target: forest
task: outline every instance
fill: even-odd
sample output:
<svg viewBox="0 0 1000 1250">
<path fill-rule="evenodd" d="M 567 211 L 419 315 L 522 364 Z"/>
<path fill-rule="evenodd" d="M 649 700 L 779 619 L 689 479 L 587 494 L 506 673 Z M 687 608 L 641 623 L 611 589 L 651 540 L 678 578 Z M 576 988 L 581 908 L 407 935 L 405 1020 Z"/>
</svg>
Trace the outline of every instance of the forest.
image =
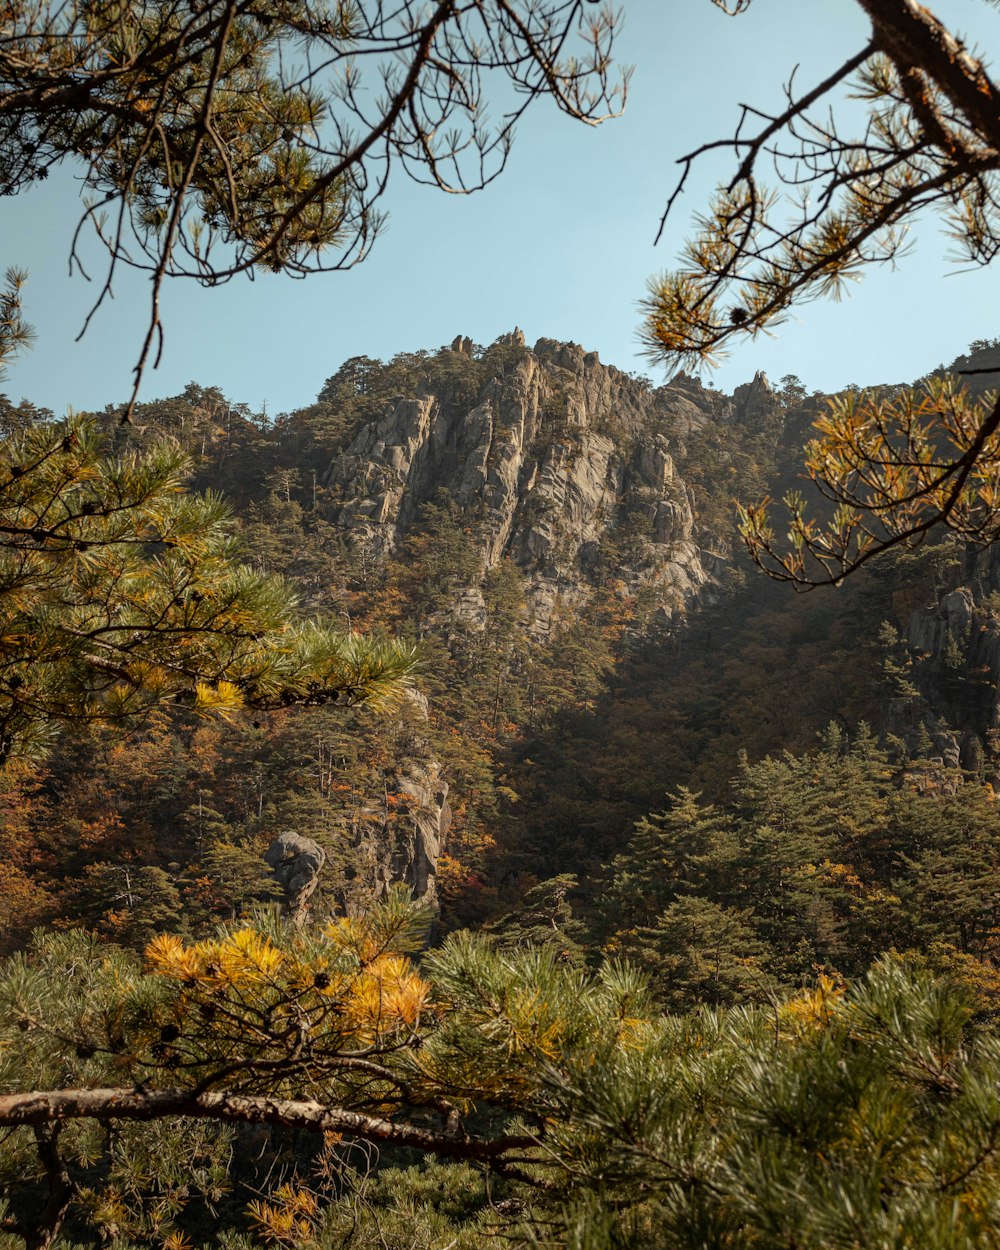
<svg viewBox="0 0 1000 1250">
<path fill-rule="evenodd" d="M 867 39 L 811 87 L 789 79 L 773 114 L 743 104 L 730 133 L 683 154 L 660 230 L 705 156 L 733 161 L 671 270 L 649 281 L 639 336 L 665 381 L 604 363 L 593 346 L 511 331 L 377 356 L 331 354 L 313 402 L 274 415 L 206 379 L 149 399 L 169 328 L 166 287 L 185 278 L 212 288 L 244 275 L 301 278 L 363 262 L 383 229 L 392 173 L 458 196 L 485 189 L 504 171 L 517 126 L 539 99 L 590 128 L 620 116 L 632 76 L 613 56 L 622 14 L 578 0 L 409 3 L 277 0 L 13 1 L 0 15 L 0 197 L 18 196 L 67 166 L 84 188 L 69 263 L 88 277 L 80 231 L 91 230 L 107 258 L 84 329 L 105 314 L 126 270 L 146 284 L 130 383 L 110 382 L 105 405 L 60 415 L 13 392 L 8 372 L 31 344 L 29 277 L 15 264 L 0 290 L 0 884 L 0 1250 L 663 1250 L 987 1250 L 1000 1231 L 1000 339 L 981 337 L 918 377 L 822 390 L 754 368 L 729 392 L 704 371 L 871 266 L 903 259 L 911 216 L 939 214 L 963 261 L 986 267 L 997 251 L 1000 90 L 968 41 L 912 0 L 844 0 Z M 712 0 L 720 16 L 742 19 L 752 0 Z"/>
<path fill-rule="evenodd" d="M 49 1242 L 154 1244 L 487 1245 L 550 1236 L 568 1245 L 653 1244 L 666 1220 L 677 1244 L 762 1245 L 772 1226 L 808 1245 L 892 1220 L 916 1243 L 975 1245 L 988 1236 L 995 1096 L 989 1064 L 999 995 L 996 679 L 1000 666 L 1000 596 L 992 555 L 948 535 L 860 574 L 837 592 L 798 596 L 758 574 L 739 542 L 729 496 L 780 492 L 827 397 L 760 379 L 732 398 L 685 377 L 658 389 L 568 345 L 506 338 L 485 349 L 461 339 L 437 352 L 343 363 L 309 407 L 270 422 L 209 387 L 137 407 L 131 430 L 119 425 L 120 404 L 60 424 L 28 404 L 3 400 L 4 427 L 22 522 L 53 461 L 94 503 L 71 502 L 49 543 L 50 574 L 73 542 L 73 579 L 12 594 L 5 634 L 75 588 L 90 612 L 93 579 L 111 568 L 132 605 L 128 646 L 109 672 L 44 675 L 46 649 L 79 666 L 57 635 L 4 662 L 4 715 L 10 738 L 2 805 L 3 1064 L 13 1131 L 4 1144 L 9 1244 L 30 1243 L 33 1212 L 60 1208 Z M 312 622 L 346 620 L 370 652 L 335 672 L 340 698 L 284 687 L 251 646 L 240 687 L 187 681 L 136 623 L 176 609 L 197 640 L 199 612 L 219 613 L 209 648 L 246 645 L 239 620 L 271 610 L 278 586 Z M 98 462 L 121 501 L 125 466 L 139 480 L 168 450 L 186 493 L 158 502 L 155 485 L 136 486 L 160 538 L 177 537 L 186 565 L 137 593 L 154 542 L 119 565 L 122 532 L 104 535 Z M 420 405 L 437 405 L 428 437 L 472 440 L 402 466 L 398 493 L 380 470 L 362 484 L 351 460 L 374 428 L 395 460 Z M 589 507 L 580 475 L 614 447 L 619 495 L 598 514 L 604 532 L 574 552 L 550 503 L 568 483 L 580 489 L 562 508 Z M 499 466 L 522 421 L 534 432 L 511 496 L 456 485 L 472 471 L 484 405 L 501 414 L 490 451 Z M 646 463 L 666 437 L 674 467 L 656 480 L 688 503 L 658 538 Z M 267 854 L 289 830 L 321 850 L 303 893 Z M 714 562 L 703 583 L 679 601 L 675 573 L 692 536 Z M 68 683 L 87 680 L 90 700 L 38 749 L 36 719 L 50 729 Z M 381 547 L 359 494 L 386 488 L 393 542 Z M 52 1140 L 18 1090 L 61 1103 Z M 219 662 L 187 646 L 184 671 Z M 891 1116 L 892 1152 L 869 1150 Z M 57 1136 L 62 1192 L 45 1154 Z M 207 544 L 206 507 L 226 537 Z"/>
</svg>

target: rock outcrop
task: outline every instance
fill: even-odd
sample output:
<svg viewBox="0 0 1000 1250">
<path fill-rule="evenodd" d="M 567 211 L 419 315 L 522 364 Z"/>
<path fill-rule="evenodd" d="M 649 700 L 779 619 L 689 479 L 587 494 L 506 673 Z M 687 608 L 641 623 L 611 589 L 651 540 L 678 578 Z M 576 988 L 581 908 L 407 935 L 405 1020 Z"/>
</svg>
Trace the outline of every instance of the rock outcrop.
<svg viewBox="0 0 1000 1250">
<path fill-rule="evenodd" d="M 724 573 L 733 526 L 724 534 L 706 532 L 699 516 L 703 496 L 695 496 L 678 465 L 690 463 L 703 492 L 707 475 L 698 461 L 709 442 L 726 473 L 739 444 L 771 423 L 780 407 L 763 373 L 730 398 L 684 374 L 660 388 L 608 365 L 579 345 L 542 338 L 529 350 L 517 328 L 484 351 L 461 333 L 434 357 L 413 357 L 395 376 L 403 393 L 377 389 L 379 377 L 360 377 L 357 393 L 381 396 L 350 429 L 323 478 L 325 517 L 343 537 L 359 568 L 371 569 L 420 548 L 421 527 L 445 516 L 454 545 L 446 548 L 455 571 L 438 578 L 422 609 L 424 622 L 449 641 L 491 627 L 491 586 L 512 584 L 489 576 L 507 562 L 516 572 L 517 617 L 536 643 L 547 643 L 582 618 L 611 623 L 619 638 L 676 622 Z M 386 779 L 385 794 L 351 814 L 343 882 L 334 889 L 344 908 L 403 880 L 417 900 L 435 905 L 437 865 L 451 822 L 447 785 L 429 751 L 418 742 Z"/>
<path fill-rule="evenodd" d="M 338 848 L 343 881 L 335 891 L 337 907 L 349 913 L 355 906 L 386 895 L 391 885 L 406 884 L 414 901 L 436 910 L 438 905 L 437 886 L 438 859 L 445 846 L 452 819 L 448 783 L 425 735 L 429 710 L 426 697 L 412 690 L 400 711 L 394 732 L 394 763 L 382 779 L 383 792 L 377 800 L 369 798 L 351 811 L 344 827 L 345 842 Z"/>
<path fill-rule="evenodd" d="M 436 760 L 412 760 L 388 782 L 384 804 L 363 808 L 357 813 L 352 825 L 351 888 L 343 902 L 350 909 L 352 896 L 383 898 L 393 884 L 402 883 L 409 887 L 413 901 L 437 909 L 437 868 L 451 822 L 451 810 L 448 800 L 448 785 Z"/>
<path fill-rule="evenodd" d="M 316 889 L 322 869 L 326 861 L 326 853 L 318 843 L 293 831 L 283 831 L 269 846 L 264 856 L 284 894 L 284 910 L 295 923 L 302 923 L 305 919 L 308 901 Z"/>
<path fill-rule="evenodd" d="M 508 557 L 524 573 L 532 633 L 545 635 L 560 611 L 580 611 L 612 561 L 619 595 L 652 603 L 664 620 L 679 614 L 710 578 L 701 559 L 690 493 L 675 466 L 674 445 L 712 418 L 740 419 L 753 420 L 774 398 L 762 374 L 751 384 L 739 407 L 686 378 L 659 390 L 600 361 L 577 345 L 541 339 L 528 351 L 519 330 L 501 340 L 504 361 L 478 388 L 472 400 L 457 401 L 435 389 L 391 399 L 377 418 L 364 425 L 329 470 L 324 484 L 333 503 L 333 519 L 351 541 L 377 559 L 396 551 L 424 505 L 444 490 L 459 505 L 477 544 L 483 574 Z M 470 619 L 476 617 L 476 587 L 471 586 L 463 610 Z M 467 357 L 470 341 L 458 335 L 449 351 Z"/>
<path fill-rule="evenodd" d="M 946 768 L 980 771 L 986 763 L 992 780 L 1000 781 L 997 759 L 1000 742 L 1000 605 L 995 587 L 1000 581 L 1000 556 L 993 548 L 978 554 L 971 548 L 965 572 L 970 575 L 970 584 L 960 584 L 910 612 L 905 637 L 913 693 L 893 699 L 888 709 L 887 730 L 903 739 L 913 753 L 939 762 Z"/>
<path fill-rule="evenodd" d="M 735 389 L 733 397 L 736 419 L 745 425 L 755 429 L 761 429 L 774 419 L 780 407 L 780 403 L 763 371 L 758 371 L 751 382 L 740 385 Z"/>
</svg>

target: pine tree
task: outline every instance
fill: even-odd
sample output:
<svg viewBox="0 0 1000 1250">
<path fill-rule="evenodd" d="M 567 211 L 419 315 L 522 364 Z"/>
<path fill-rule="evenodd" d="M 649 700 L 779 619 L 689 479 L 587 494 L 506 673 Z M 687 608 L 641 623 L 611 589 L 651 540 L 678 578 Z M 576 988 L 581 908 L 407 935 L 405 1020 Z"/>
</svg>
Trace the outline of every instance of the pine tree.
<svg viewBox="0 0 1000 1250">
<path fill-rule="evenodd" d="M 652 923 L 661 912 L 679 898 L 697 894 L 718 897 L 724 883 L 731 874 L 739 851 L 731 819 L 711 805 L 699 805 L 699 795 L 680 786 L 668 811 L 653 813 L 637 822 L 627 850 L 612 862 L 612 879 L 604 900 L 604 907 L 621 927 Z"/>
<path fill-rule="evenodd" d="M 226 507 L 217 496 L 189 496 L 183 489 L 190 463 L 174 444 L 162 443 L 147 451 L 108 458 L 92 421 L 74 417 L 61 425 L 36 425 L 0 446 L 0 462 L 8 467 L 0 488 L 0 736 L 0 762 L 47 747 L 59 722 L 101 721 L 120 724 L 140 721 L 159 705 L 174 703 L 205 713 L 232 714 L 240 708 L 280 707 L 293 702 L 391 702 L 398 698 L 415 663 L 412 651 L 298 619 L 296 595 L 289 585 L 240 565 Z"/>
<path fill-rule="evenodd" d="M 79 934 L 51 934 L 0 968 L 0 1120 L 0 1182 L 8 1199 L 3 1236 L 31 1247 L 52 1246 L 63 1228 L 78 1243 L 185 1244 L 200 1236 L 205 1202 L 219 1215 L 241 1122 L 267 1126 L 260 1146 L 282 1150 L 283 1169 L 261 1180 L 245 1210 L 224 1204 L 223 1239 L 235 1245 L 253 1230 L 271 1244 L 313 1246 L 338 1229 L 357 1250 L 389 1231 L 435 1230 L 472 1249 L 548 1236 L 570 1246 L 747 1250 L 764 1245 L 981 1250 L 1000 1234 L 995 1202 L 998 1062 L 997 1029 L 980 1011 L 981 994 L 897 959 L 884 959 L 852 987 L 827 979 L 761 1006 L 659 1016 L 639 975 L 615 962 L 587 974 L 544 948 L 506 949 L 477 936 L 455 935 L 417 967 L 409 956 L 426 922 L 398 897 L 375 912 L 314 930 L 289 930 L 265 916 L 193 944 L 165 934 L 149 944 L 145 964 Z M 430 1165 L 382 1168 L 373 1178 L 364 1142 L 400 1163 L 397 1146 L 437 1157 Z M 328 1136 L 319 1153 L 296 1150 L 288 1129 Z"/>
<path fill-rule="evenodd" d="M 552 950 L 558 958 L 570 962 L 583 963 L 586 952 L 581 940 L 585 937 L 585 925 L 574 913 L 569 897 L 578 887 L 578 879 L 571 874 L 561 874 L 528 888 L 524 893 L 522 902 L 517 908 L 487 925 L 484 931 L 496 934 L 501 947 L 542 947 Z"/>
</svg>

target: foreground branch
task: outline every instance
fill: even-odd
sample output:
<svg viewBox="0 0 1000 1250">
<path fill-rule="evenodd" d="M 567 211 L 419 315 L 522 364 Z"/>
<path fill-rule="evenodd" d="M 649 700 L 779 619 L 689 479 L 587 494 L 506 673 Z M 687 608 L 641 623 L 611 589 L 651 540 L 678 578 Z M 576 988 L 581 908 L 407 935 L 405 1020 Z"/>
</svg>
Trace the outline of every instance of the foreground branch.
<svg viewBox="0 0 1000 1250">
<path fill-rule="evenodd" d="M 197 1094 L 186 1088 L 152 1089 L 129 1087 L 24 1092 L 0 1097 L 0 1126 L 42 1125 L 72 1119 L 149 1121 L 169 1117 L 212 1119 L 222 1122 L 264 1123 L 316 1132 L 344 1133 L 367 1141 L 413 1148 L 444 1157 L 502 1162 L 503 1156 L 538 1144 L 529 1136 L 504 1136 L 487 1140 L 440 1132 L 340 1108 L 326 1106 L 313 1100 L 297 1100 L 207 1092 Z"/>
<path fill-rule="evenodd" d="M 717 363 L 734 338 L 754 337 L 782 323 L 793 306 L 824 295 L 838 297 L 867 266 L 894 262 L 903 252 L 909 222 L 928 209 L 939 213 L 970 264 L 989 264 L 1000 252 L 1000 203 L 996 190 L 1000 159 L 1000 89 L 979 59 L 917 0 L 856 0 L 872 23 L 868 43 L 804 93 L 794 89 L 794 73 L 786 87 L 786 106 L 772 113 L 744 104 L 732 134 L 700 145 L 680 159 L 681 172 L 660 224 L 660 234 L 686 188 L 692 168 L 711 153 L 729 152 L 736 163 L 732 176 L 723 181 L 683 251 L 679 268 L 651 280 L 642 337 L 652 358 L 676 369 Z M 842 130 L 838 107 L 852 98 L 865 102 L 860 125 L 855 104 L 847 104 L 852 130 Z M 720 7 L 735 13 L 748 6 L 716 0 Z"/>
</svg>

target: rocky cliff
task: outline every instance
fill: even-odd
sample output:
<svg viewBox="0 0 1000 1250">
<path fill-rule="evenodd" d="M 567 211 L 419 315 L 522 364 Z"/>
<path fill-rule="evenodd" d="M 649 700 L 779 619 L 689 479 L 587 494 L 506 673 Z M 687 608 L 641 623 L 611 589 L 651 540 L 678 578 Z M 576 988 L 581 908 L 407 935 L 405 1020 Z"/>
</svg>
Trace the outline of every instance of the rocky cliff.
<svg viewBox="0 0 1000 1250">
<path fill-rule="evenodd" d="M 926 602 L 910 610 L 903 639 L 911 692 L 892 699 L 887 718 L 887 730 L 902 737 L 913 754 L 939 761 L 945 768 L 984 771 L 995 784 L 1000 781 L 1000 557 L 995 547 L 977 551 L 970 548 L 965 554 L 962 583 L 928 597 Z"/>
<path fill-rule="evenodd" d="M 448 801 L 449 783 L 443 779 L 441 765 L 434 758 L 409 759 L 388 781 L 383 803 L 366 807 L 356 813 L 351 830 L 352 857 L 351 888 L 343 893 L 342 904 L 347 911 L 357 898 L 384 897 L 393 884 L 402 883 L 408 886 L 414 900 L 432 908 L 437 906 L 437 868 L 451 822 L 451 810 Z"/>
<path fill-rule="evenodd" d="M 523 572 L 532 633 L 544 636 L 557 614 L 582 610 L 598 583 L 611 581 L 618 596 L 643 600 L 665 621 L 677 616 L 709 580 L 692 494 L 677 468 L 675 452 L 709 420 L 757 422 L 771 409 L 773 394 L 762 374 L 730 400 L 684 377 L 661 389 L 600 362 L 596 352 L 542 338 L 528 351 L 518 330 L 473 363 L 470 340 L 460 337 L 440 354 L 467 358 L 477 383 L 460 398 L 430 381 L 418 393 L 389 397 L 377 418 L 366 422 L 329 467 L 325 480 L 335 522 L 353 544 L 377 559 L 395 552 L 427 503 L 444 491 L 456 503 L 475 538 L 483 575 L 507 557 Z M 465 617 L 482 616 L 482 600 L 473 584 L 460 598 Z"/>
</svg>

